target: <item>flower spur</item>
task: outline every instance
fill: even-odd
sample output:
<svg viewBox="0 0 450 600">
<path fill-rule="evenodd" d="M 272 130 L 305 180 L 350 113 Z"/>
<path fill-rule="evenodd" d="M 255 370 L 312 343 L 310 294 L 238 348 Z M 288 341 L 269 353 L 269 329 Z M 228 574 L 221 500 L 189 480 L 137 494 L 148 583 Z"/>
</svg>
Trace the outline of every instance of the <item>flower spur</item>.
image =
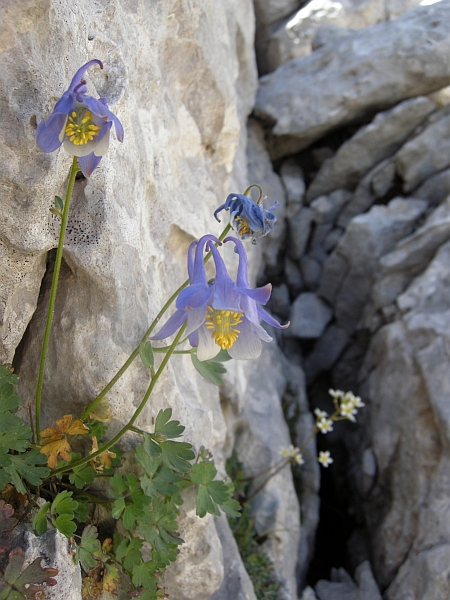
<svg viewBox="0 0 450 600">
<path fill-rule="evenodd" d="M 96 99 L 86 94 L 87 86 L 83 76 L 87 69 L 96 64 L 103 70 L 103 65 L 100 60 L 94 59 L 82 66 L 76 73 L 68 89 L 57 102 L 51 115 L 40 122 L 38 126 L 36 138 L 38 147 L 45 152 L 52 152 L 62 145 L 69 154 L 78 157 L 78 162 L 84 175 L 89 177 L 101 161 L 102 156 L 107 152 L 109 146 L 110 130 L 114 122 L 117 137 L 122 143 L 124 135 L 123 127 L 118 118 L 109 110 L 106 98 Z"/>
</svg>

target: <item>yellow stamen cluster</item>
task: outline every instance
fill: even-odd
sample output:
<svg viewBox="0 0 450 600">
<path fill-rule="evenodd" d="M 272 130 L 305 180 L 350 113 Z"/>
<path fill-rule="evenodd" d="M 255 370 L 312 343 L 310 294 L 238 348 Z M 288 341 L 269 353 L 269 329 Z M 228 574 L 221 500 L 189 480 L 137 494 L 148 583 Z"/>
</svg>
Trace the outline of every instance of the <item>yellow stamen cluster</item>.
<svg viewBox="0 0 450 600">
<path fill-rule="evenodd" d="M 228 349 L 232 347 L 240 332 L 241 331 L 235 327 L 242 322 L 243 313 L 226 310 L 216 310 L 211 307 L 208 307 L 205 323 L 207 329 L 212 330 L 212 337 L 217 345 L 218 345 L 223 349 Z"/>
<path fill-rule="evenodd" d="M 91 111 L 85 109 L 81 109 L 73 112 L 69 116 L 65 131 L 66 136 L 76 145 L 85 145 L 100 133 L 101 126 L 94 125 Z"/>
<path fill-rule="evenodd" d="M 234 218 L 237 225 L 238 232 L 241 236 L 251 232 L 250 226 L 249 225 L 246 219 L 245 219 L 238 216 Z"/>
</svg>

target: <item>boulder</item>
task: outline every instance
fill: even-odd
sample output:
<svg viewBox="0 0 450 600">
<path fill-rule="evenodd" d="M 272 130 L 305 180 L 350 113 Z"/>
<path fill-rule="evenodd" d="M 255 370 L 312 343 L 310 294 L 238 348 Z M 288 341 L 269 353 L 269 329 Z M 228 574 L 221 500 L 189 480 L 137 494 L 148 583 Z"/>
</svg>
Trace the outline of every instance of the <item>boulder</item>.
<svg viewBox="0 0 450 600">
<path fill-rule="evenodd" d="M 359 30 L 335 43 L 319 48 L 309 56 L 295 58 L 282 65 L 273 73 L 262 77 L 256 98 L 255 113 L 273 127 L 272 157 L 278 157 L 301 150 L 334 129 L 357 120 L 371 118 L 375 112 L 388 108 L 406 99 L 435 91 L 450 83 L 450 66 L 447 59 L 450 48 L 450 2 L 444 0 L 439 3 L 414 9 L 394 21 Z"/>
<path fill-rule="evenodd" d="M 338 188 L 353 190 L 364 175 L 376 165 L 396 152 L 409 137 L 415 128 L 432 112 L 437 109 L 437 105 L 431 100 L 425 97 L 417 97 L 402 102 L 389 111 L 378 113 L 370 124 L 359 129 L 357 133 L 341 146 L 332 159 L 325 162 L 309 187 L 307 193 L 307 199 L 310 200 L 322 194 L 326 194 Z"/>
<path fill-rule="evenodd" d="M 297 337 L 303 339 L 316 339 L 320 337 L 331 319 L 333 315 L 332 309 L 322 300 L 315 294 L 310 292 L 300 293 L 291 307 L 290 322 L 290 326 L 284 334 L 288 337 Z"/>
</svg>

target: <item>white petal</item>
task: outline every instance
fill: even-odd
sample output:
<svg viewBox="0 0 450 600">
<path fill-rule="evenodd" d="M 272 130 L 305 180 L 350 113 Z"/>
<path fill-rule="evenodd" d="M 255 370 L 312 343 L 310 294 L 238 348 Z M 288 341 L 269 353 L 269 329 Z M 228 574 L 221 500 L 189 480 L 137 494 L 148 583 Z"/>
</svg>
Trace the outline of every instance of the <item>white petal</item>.
<svg viewBox="0 0 450 600">
<path fill-rule="evenodd" d="M 219 352 L 220 348 L 215 342 L 211 334 L 211 330 L 208 330 L 204 324 L 198 329 L 199 337 L 199 341 L 197 351 L 197 358 L 201 361 L 208 360 L 216 356 Z"/>
<path fill-rule="evenodd" d="M 232 358 L 240 360 L 250 359 L 259 357 L 261 353 L 261 340 L 256 325 L 244 318 L 241 324 L 239 324 L 239 328 L 240 332 L 237 339 L 228 351 L 229 354 Z"/>
</svg>

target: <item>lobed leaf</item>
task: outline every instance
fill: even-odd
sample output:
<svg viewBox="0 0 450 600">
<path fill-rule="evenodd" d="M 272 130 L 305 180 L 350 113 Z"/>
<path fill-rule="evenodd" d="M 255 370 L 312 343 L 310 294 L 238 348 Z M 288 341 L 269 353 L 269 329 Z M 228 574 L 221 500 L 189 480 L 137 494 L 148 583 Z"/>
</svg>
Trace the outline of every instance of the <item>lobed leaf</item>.
<svg viewBox="0 0 450 600">
<path fill-rule="evenodd" d="M 224 384 L 223 378 L 220 376 L 227 371 L 226 370 L 221 363 L 215 362 L 208 360 L 204 361 L 200 361 L 195 354 L 191 354 L 191 359 L 193 364 L 195 368 L 200 374 L 203 378 L 210 382 L 219 387 Z"/>
<path fill-rule="evenodd" d="M 47 462 L 45 457 L 41 455 L 38 451 L 33 449 L 21 454 L 9 455 L 9 464 L 4 467 L 4 473 L 0 472 L 0 489 L 3 487 L 2 482 L 11 482 L 19 493 L 26 494 L 27 491 L 22 481 L 22 478 L 32 485 L 36 486 L 41 484 L 43 479 L 48 476 L 50 471 L 46 466 L 42 466 Z"/>
<path fill-rule="evenodd" d="M 97 562 L 93 555 L 101 549 L 100 541 L 98 539 L 98 535 L 97 528 L 88 524 L 83 531 L 81 538 L 80 544 L 77 548 L 74 559 L 76 563 L 80 562 L 84 570 L 87 572 L 95 566 Z"/>
</svg>

